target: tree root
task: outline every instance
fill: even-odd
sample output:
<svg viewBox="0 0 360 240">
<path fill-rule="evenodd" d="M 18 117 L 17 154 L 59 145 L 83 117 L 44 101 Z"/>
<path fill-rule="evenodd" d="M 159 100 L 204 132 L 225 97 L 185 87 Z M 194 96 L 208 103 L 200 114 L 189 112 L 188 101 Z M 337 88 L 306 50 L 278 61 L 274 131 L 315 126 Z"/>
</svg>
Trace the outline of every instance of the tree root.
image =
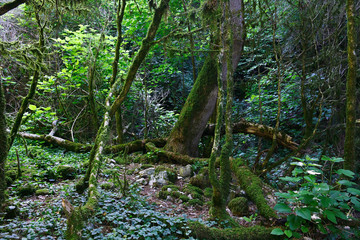
<svg viewBox="0 0 360 240">
<path fill-rule="evenodd" d="M 233 159 L 231 163 L 233 171 L 238 179 L 239 183 L 241 187 L 246 193 L 249 197 L 256 205 L 261 215 L 267 219 L 273 218 L 277 218 L 275 211 L 271 208 L 270 208 L 265 199 L 262 189 L 262 183 L 261 179 L 257 176 L 245 165 L 241 159 Z"/>
</svg>

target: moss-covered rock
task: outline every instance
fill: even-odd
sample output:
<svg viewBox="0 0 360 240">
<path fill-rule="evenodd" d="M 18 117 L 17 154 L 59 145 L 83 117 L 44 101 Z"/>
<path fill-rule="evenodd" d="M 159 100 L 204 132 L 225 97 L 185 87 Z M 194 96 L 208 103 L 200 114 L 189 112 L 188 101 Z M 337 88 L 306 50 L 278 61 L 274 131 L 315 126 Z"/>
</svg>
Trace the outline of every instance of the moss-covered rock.
<svg viewBox="0 0 360 240">
<path fill-rule="evenodd" d="M 210 186 L 210 182 L 209 177 L 208 175 L 198 174 L 190 178 L 190 184 L 191 184 L 202 189 L 206 189 L 205 188 Z"/>
<path fill-rule="evenodd" d="M 29 184 L 25 184 L 25 185 L 19 187 L 18 190 L 18 195 L 21 197 L 29 196 L 35 193 L 36 191 L 35 187 L 33 185 Z"/>
<path fill-rule="evenodd" d="M 246 227 L 241 227 L 224 229 L 212 228 L 206 226 L 198 222 L 189 222 L 189 226 L 192 231 L 191 233 L 193 237 L 197 239 L 218 240 L 274 240 L 285 239 L 281 236 L 271 235 L 272 228 L 267 228 L 262 226 Z"/>
<path fill-rule="evenodd" d="M 191 195 L 193 199 L 198 199 L 202 201 L 203 197 L 203 193 L 202 189 L 201 189 L 198 187 L 194 186 L 190 184 L 189 184 L 185 186 L 182 191 L 186 193 Z"/>
<path fill-rule="evenodd" d="M 191 199 L 189 197 L 183 194 L 178 198 L 183 202 L 187 202 Z"/>
<path fill-rule="evenodd" d="M 105 190 L 109 190 L 114 188 L 114 184 L 107 182 L 106 183 L 102 183 L 100 187 Z"/>
<path fill-rule="evenodd" d="M 36 189 L 35 195 L 50 195 L 50 193 L 49 189 L 38 189 L 37 191 Z"/>
<path fill-rule="evenodd" d="M 161 165 L 161 166 L 156 167 L 155 170 L 155 174 L 157 174 L 161 172 L 166 171 L 168 178 L 169 181 L 173 183 L 175 183 L 177 179 L 177 174 L 175 170 Z"/>
<path fill-rule="evenodd" d="M 18 172 L 17 171 L 17 170 L 12 169 L 7 171 L 6 171 L 5 175 L 11 178 L 13 181 L 17 179 Z"/>
<path fill-rule="evenodd" d="M 154 165 L 150 164 L 142 164 L 140 167 L 140 169 L 143 169 L 141 170 L 154 167 Z"/>
<path fill-rule="evenodd" d="M 197 206 L 203 206 L 204 203 L 202 203 L 204 202 L 198 199 L 190 199 L 190 201 L 189 199 L 187 203 L 188 205 Z"/>
<path fill-rule="evenodd" d="M 228 206 L 232 213 L 236 216 L 248 216 L 249 214 L 248 200 L 246 198 L 242 197 L 238 197 L 233 199 L 229 202 Z"/>
<path fill-rule="evenodd" d="M 5 214 L 4 218 L 7 219 L 13 219 L 18 216 L 20 215 L 20 211 L 18 207 L 15 205 L 9 205 L 5 207 Z"/>
<path fill-rule="evenodd" d="M 74 179 L 76 175 L 76 170 L 73 166 L 69 165 L 61 165 L 57 167 L 57 172 L 60 177 L 64 179 Z"/>
<path fill-rule="evenodd" d="M 11 184 L 15 181 L 9 176 L 5 176 L 5 179 L 7 187 L 11 186 Z"/>
</svg>

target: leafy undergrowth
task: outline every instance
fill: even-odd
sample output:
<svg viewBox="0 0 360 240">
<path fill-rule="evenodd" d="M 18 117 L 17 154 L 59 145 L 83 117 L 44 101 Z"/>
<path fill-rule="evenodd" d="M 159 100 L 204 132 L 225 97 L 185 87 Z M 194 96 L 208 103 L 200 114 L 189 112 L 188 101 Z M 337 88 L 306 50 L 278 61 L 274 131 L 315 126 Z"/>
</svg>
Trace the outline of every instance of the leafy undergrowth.
<svg viewBox="0 0 360 240">
<path fill-rule="evenodd" d="M 16 179 L 12 179 L 12 183 L 8 188 L 9 202 L 6 208 L 13 216 L 0 214 L 0 239 L 64 239 L 66 228 L 66 217 L 62 210 L 62 198 L 67 200 L 77 207 L 86 202 L 86 193 L 80 195 L 76 193 L 74 185 L 77 180 L 82 177 L 86 168 L 84 164 L 88 159 L 88 154 L 81 154 L 65 153 L 59 149 L 46 148 L 38 146 L 28 146 L 27 155 L 25 148 L 17 145 L 15 149 L 17 149 L 20 157 L 22 175 Z M 116 188 L 106 189 L 99 189 L 101 196 L 95 215 L 88 222 L 82 233 L 83 239 L 192 239 L 190 230 L 186 223 L 190 220 L 185 216 L 179 217 L 172 217 L 157 210 L 157 206 L 146 201 L 146 197 L 140 196 L 140 189 L 135 185 L 130 187 L 125 196 Z M 66 164 L 74 166 L 76 175 L 67 180 L 60 176 L 57 170 L 57 166 Z M 7 170 L 13 174 L 17 169 L 17 162 L 15 150 L 11 150 Z M 111 182 L 111 174 L 101 173 L 100 181 Z M 20 194 L 23 187 L 28 185 L 32 186 L 34 192 Z M 109 167 L 114 171 L 122 171 L 121 166 L 113 164 Z M 34 190 L 46 190 L 45 193 L 36 194 Z M 104 172 L 106 172 L 108 166 L 104 166 Z"/>
</svg>

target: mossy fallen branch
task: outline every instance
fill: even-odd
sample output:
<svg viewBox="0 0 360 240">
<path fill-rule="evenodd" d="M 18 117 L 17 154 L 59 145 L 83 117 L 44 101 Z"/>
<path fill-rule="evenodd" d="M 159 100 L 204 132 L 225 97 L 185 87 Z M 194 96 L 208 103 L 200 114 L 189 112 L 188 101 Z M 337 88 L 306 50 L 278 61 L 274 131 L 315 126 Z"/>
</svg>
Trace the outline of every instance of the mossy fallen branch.
<svg viewBox="0 0 360 240">
<path fill-rule="evenodd" d="M 238 122 L 233 124 L 233 134 L 240 133 L 251 134 L 271 140 L 273 139 L 273 135 L 275 130 L 271 127 L 265 125 L 249 122 L 244 119 L 242 119 L 242 120 Z M 277 132 L 276 139 L 277 143 L 287 148 L 292 150 L 296 150 L 298 148 L 299 144 L 293 141 L 291 136 L 281 132 Z M 215 125 L 213 124 L 209 124 L 205 130 L 203 135 L 213 135 L 215 130 Z"/>
<path fill-rule="evenodd" d="M 198 161 L 208 161 L 208 159 L 206 158 L 197 158 L 191 157 L 187 155 L 184 155 L 168 151 L 165 150 L 160 148 L 158 148 L 152 143 L 150 142 L 145 145 L 147 151 L 150 151 L 157 155 L 159 158 L 159 160 L 173 163 L 185 165 L 190 164 L 196 163 L 194 162 Z"/>
<path fill-rule="evenodd" d="M 238 180 L 241 187 L 246 193 L 249 197 L 251 201 L 255 203 L 258 209 L 260 214 L 267 219 L 272 218 L 277 218 L 275 211 L 268 205 L 264 197 L 262 189 L 262 183 L 261 179 L 252 172 L 245 164 L 241 159 L 233 159 L 231 163 L 233 172 L 234 172 Z"/>
<path fill-rule="evenodd" d="M 225 229 L 211 228 L 204 225 L 198 222 L 189 222 L 189 226 L 192 231 L 192 236 L 197 239 L 216 240 L 261 240 L 284 239 L 280 236 L 271 235 L 272 228 L 267 228 L 262 226 L 244 227 L 233 228 Z"/>
<path fill-rule="evenodd" d="M 43 141 L 50 144 L 61 147 L 69 151 L 75 152 L 79 153 L 90 152 L 92 148 L 92 145 L 88 144 L 75 143 L 69 140 L 64 139 L 59 137 L 48 135 L 41 135 L 22 132 L 19 132 L 18 135 L 24 138 L 39 141 Z M 123 144 L 116 145 L 108 147 L 105 147 L 104 152 L 105 154 L 112 153 L 118 153 L 127 150 L 128 153 L 131 153 L 141 151 L 146 151 L 145 145 L 150 142 L 155 144 L 156 147 L 163 147 L 166 143 L 166 139 L 162 138 L 152 139 L 138 140 L 130 142 Z"/>
</svg>

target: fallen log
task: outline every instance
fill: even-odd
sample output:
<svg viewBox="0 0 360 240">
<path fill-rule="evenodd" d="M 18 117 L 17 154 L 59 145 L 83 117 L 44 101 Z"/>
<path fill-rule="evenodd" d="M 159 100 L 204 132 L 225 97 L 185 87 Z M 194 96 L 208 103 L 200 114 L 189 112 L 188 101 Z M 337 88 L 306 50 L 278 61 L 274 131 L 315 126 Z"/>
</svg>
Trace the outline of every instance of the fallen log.
<svg viewBox="0 0 360 240">
<path fill-rule="evenodd" d="M 169 162 L 183 165 L 192 164 L 196 162 L 197 161 L 208 161 L 208 159 L 206 158 L 197 158 L 191 157 L 187 155 L 183 155 L 173 152 L 167 151 L 163 149 L 157 148 L 154 143 L 149 142 L 149 143 L 146 144 L 146 150 L 149 151 L 153 152 L 155 154 L 159 157 L 159 160 Z"/>
<path fill-rule="evenodd" d="M 239 133 L 250 134 L 265 138 L 271 140 L 273 139 L 274 129 L 274 128 L 264 125 L 250 122 L 245 120 L 246 119 L 242 119 L 242 120 L 238 122 L 233 124 L 233 134 Z M 276 139 L 277 143 L 287 148 L 292 150 L 296 150 L 298 148 L 299 144 L 293 141 L 291 136 L 287 134 L 281 132 L 277 132 Z M 215 125 L 213 124 L 209 124 L 205 130 L 203 135 L 213 135 L 215 130 Z"/>
<path fill-rule="evenodd" d="M 24 138 L 32 140 L 41 141 L 61 147 L 69 151 L 80 153 L 90 152 L 92 148 L 92 145 L 88 144 L 75 143 L 69 140 L 64 139 L 59 137 L 48 135 L 41 135 L 22 132 L 19 132 L 18 135 Z M 137 140 L 123 144 L 105 147 L 104 152 L 105 154 L 114 153 L 118 153 L 126 150 L 129 154 L 130 153 L 141 151 L 146 151 L 145 145 L 151 142 L 157 147 L 163 147 L 166 143 L 166 139 L 162 138 L 154 139 Z"/>
</svg>

